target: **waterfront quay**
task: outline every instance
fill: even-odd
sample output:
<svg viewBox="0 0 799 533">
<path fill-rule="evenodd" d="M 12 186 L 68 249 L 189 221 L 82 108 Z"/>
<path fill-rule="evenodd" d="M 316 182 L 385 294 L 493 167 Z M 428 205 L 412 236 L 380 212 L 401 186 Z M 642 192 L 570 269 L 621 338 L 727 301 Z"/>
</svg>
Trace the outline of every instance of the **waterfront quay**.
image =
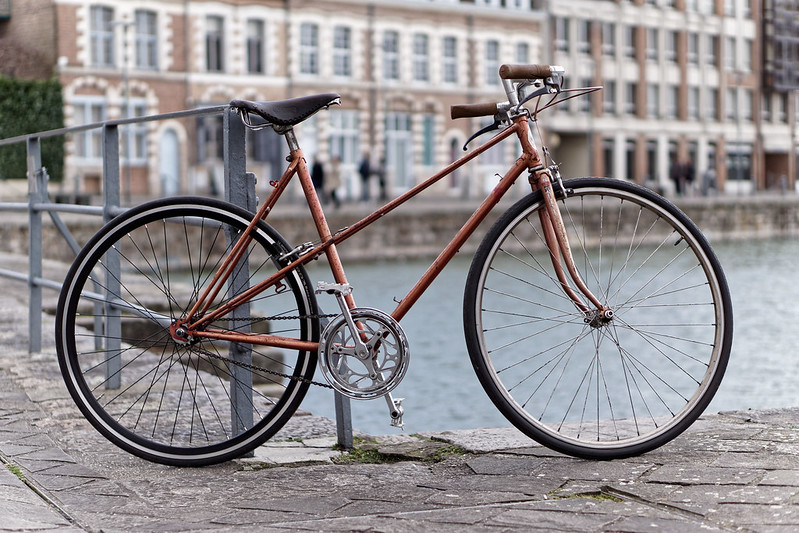
<svg viewBox="0 0 799 533">
<path fill-rule="evenodd" d="M 0 294 L 0 401 L 0 531 L 375 531 L 390 532 L 439 531 L 611 531 L 634 532 L 667 531 L 737 531 L 784 532 L 799 531 L 799 408 L 706 414 L 681 436 L 657 450 L 638 457 L 604 462 L 588 461 L 555 454 L 509 428 L 448 431 L 382 437 L 359 434 L 354 453 L 336 451 L 334 422 L 300 411 L 276 438 L 257 450 L 255 456 L 205 468 L 175 468 L 145 462 L 113 446 L 88 424 L 69 397 L 60 376 L 52 339 L 53 318 L 45 314 L 43 351 L 27 353 L 27 286 L 9 282 Z"/>
<path fill-rule="evenodd" d="M 426 197 L 412 200 L 339 245 L 339 253 L 344 260 L 365 261 L 435 257 L 463 225 L 478 205 L 475 201 L 444 197 Z M 757 195 L 735 196 L 699 196 L 671 198 L 697 225 L 712 243 L 725 241 L 799 236 L 799 194 L 762 193 Z M 318 237 L 306 204 L 281 202 L 267 218 L 292 247 L 308 241 L 317 241 Z M 28 244 L 28 215 L 21 213 L 8 213 L 0 227 L 0 252 L 26 255 Z M 379 204 L 350 202 L 337 209 L 327 205 L 326 214 L 332 232 L 351 225 L 377 208 Z M 46 216 L 43 231 L 43 247 L 46 259 L 71 263 L 75 256 Z M 103 225 L 100 218 L 64 213 L 60 215 L 81 246 Z M 460 250 L 462 255 L 472 255 L 492 223 L 512 204 L 513 200 L 502 200 Z"/>
</svg>

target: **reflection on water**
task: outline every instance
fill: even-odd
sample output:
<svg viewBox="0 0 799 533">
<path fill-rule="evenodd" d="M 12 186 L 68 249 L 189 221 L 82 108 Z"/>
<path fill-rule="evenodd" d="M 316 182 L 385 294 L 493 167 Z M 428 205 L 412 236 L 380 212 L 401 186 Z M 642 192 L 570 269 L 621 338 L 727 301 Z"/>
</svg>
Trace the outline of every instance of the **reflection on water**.
<svg viewBox="0 0 799 533">
<path fill-rule="evenodd" d="M 796 390 L 799 379 L 799 359 L 793 352 L 799 345 L 799 331 L 794 320 L 798 315 L 799 287 L 795 275 L 799 246 L 799 239 L 722 244 L 714 246 L 728 277 L 735 315 L 735 333 L 730 363 L 721 387 L 707 412 L 735 409 L 799 406 Z M 508 424 L 490 402 L 477 381 L 468 358 L 462 328 L 462 294 L 470 259 L 458 258 L 449 265 L 401 323 L 410 341 L 411 363 L 404 381 L 395 391 L 395 397 L 404 397 L 406 432 L 503 426 Z M 424 261 L 346 266 L 358 306 L 373 307 L 389 312 L 395 307 L 394 298 L 401 299 L 429 264 Z M 385 401 L 352 401 L 354 428 L 373 434 L 396 432 L 390 427 Z M 302 406 L 316 414 L 334 417 L 332 392 L 313 386 Z M 330 296 L 320 295 L 320 304 L 325 312 L 336 312 L 337 306 Z M 311 270 L 311 279 L 331 281 L 323 268 Z"/>
</svg>

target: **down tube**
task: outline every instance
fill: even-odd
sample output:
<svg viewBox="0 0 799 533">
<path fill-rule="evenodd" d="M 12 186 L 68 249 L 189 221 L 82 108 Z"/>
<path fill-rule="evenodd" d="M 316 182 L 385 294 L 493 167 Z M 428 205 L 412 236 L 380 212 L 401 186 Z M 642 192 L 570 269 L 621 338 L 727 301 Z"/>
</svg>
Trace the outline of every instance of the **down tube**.
<svg viewBox="0 0 799 533">
<path fill-rule="evenodd" d="M 488 214 L 492 210 L 518 178 L 528 167 L 528 160 L 523 156 L 516 161 L 492 192 L 481 204 L 422 276 L 401 301 L 392 314 L 395 320 L 400 321 L 436 278 Z"/>
</svg>

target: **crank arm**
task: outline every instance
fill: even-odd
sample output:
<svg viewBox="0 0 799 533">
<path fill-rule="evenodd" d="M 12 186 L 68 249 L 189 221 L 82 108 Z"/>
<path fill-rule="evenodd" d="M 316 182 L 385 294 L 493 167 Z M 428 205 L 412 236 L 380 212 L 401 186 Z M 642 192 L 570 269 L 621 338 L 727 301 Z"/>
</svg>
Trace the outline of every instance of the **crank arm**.
<svg viewBox="0 0 799 533">
<path fill-rule="evenodd" d="M 403 420 L 404 410 L 402 406 L 403 398 L 394 399 L 389 391 L 384 397 L 388 406 L 391 419 L 391 426 L 396 427 L 403 428 L 404 426 Z"/>
</svg>

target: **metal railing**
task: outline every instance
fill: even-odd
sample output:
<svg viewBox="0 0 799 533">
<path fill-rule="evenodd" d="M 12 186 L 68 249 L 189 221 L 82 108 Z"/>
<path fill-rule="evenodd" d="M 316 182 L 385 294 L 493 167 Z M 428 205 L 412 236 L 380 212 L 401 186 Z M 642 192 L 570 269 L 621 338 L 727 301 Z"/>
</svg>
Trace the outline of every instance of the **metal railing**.
<svg viewBox="0 0 799 533">
<path fill-rule="evenodd" d="M 29 212 L 29 249 L 28 274 L 0 268 L 0 276 L 29 284 L 29 353 L 41 352 L 42 343 L 42 288 L 61 291 L 62 281 L 44 279 L 43 274 L 43 251 L 42 246 L 43 214 L 47 213 L 72 252 L 77 255 L 81 248 L 58 213 L 72 213 L 102 217 L 104 224 L 127 209 L 120 206 L 120 126 L 193 117 L 223 114 L 223 142 L 224 192 L 226 200 L 251 212 L 256 210 L 255 176 L 246 170 L 245 127 L 237 113 L 226 105 L 134 118 L 112 120 L 24 135 L 0 140 L 0 146 L 26 142 L 27 161 L 28 202 L 0 202 L 0 212 Z M 51 202 L 48 192 L 48 174 L 42 165 L 41 139 L 79 133 L 101 128 L 102 178 L 102 207 Z M 351 415 L 349 399 L 335 392 L 335 403 L 338 443 L 349 449 L 353 444 Z M 232 344 L 230 356 L 236 360 L 245 360 L 251 357 L 251 348 L 247 345 Z M 113 305 L 108 296 L 99 293 L 91 296 L 103 303 Z M 248 398 L 237 398 L 239 409 L 248 403 Z M 236 378 L 247 380 L 252 376 L 243 375 Z M 251 372 L 242 367 L 236 367 L 242 372 Z"/>
</svg>

